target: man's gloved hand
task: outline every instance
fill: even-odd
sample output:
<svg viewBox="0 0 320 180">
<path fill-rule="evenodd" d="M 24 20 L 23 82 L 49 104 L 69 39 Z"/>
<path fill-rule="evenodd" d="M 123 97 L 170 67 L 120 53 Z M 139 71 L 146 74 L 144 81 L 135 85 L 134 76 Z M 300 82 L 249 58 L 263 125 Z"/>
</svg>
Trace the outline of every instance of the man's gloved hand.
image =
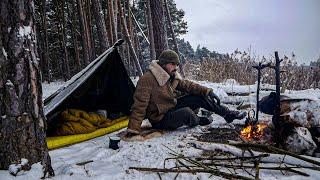
<svg viewBox="0 0 320 180">
<path fill-rule="evenodd" d="M 217 104 L 220 105 L 220 100 L 218 96 L 212 91 L 208 94 L 208 96 L 211 100 L 216 101 Z"/>
</svg>

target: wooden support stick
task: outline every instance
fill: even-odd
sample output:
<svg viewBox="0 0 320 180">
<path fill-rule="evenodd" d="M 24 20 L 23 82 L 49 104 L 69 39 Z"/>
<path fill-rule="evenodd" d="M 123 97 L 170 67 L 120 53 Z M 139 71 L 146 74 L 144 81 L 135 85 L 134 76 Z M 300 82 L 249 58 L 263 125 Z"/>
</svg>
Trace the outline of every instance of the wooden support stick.
<svg viewBox="0 0 320 180">
<path fill-rule="evenodd" d="M 160 172 L 171 173 L 169 172 L 176 173 L 208 173 L 213 174 L 217 176 L 219 176 L 230 179 L 235 178 L 235 179 L 252 180 L 252 178 L 250 178 L 243 176 L 222 172 L 218 170 L 199 169 L 170 169 L 156 168 L 152 168 L 134 167 L 129 167 L 129 169 L 133 169 L 138 171 L 155 172 Z"/>
<path fill-rule="evenodd" d="M 199 160 L 223 160 L 221 161 L 228 160 L 238 160 L 236 159 L 243 160 L 248 160 L 260 158 L 267 157 L 271 155 L 269 154 L 259 154 L 261 155 L 253 156 L 244 157 L 240 156 L 227 158 L 211 157 L 197 157 L 194 159 Z"/>
<path fill-rule="evenodd" d="M 282 167 L 278 167 L 280 166 L 274 167 L 264 167 L 259 166 L 259 169 L 272 170 L 286 171 L 290 171 L 296 173 L 300 175 L 307 176 L 309 176 L 309 174 L 300 171 L 294 170 L 297 168 L 301 168 L 299 167 L 294 166 Z M 217 166 L 229 168 L 243 169 L 244 168 L 253 169 L 257 167 L 250 165 L 233 165 L 217 163 L 203 163 L 206 165 L 213 166 Z M 259 177 L 258 175 L 257 177 Z"/>
<path fill-rule="evenodd" d="M 310 159 L 294 153 L 278 148 L 272 146 L 259 144 L 243 143 L 227 143 L 230 145 L 235 146 L 241 148 L 256 148 L 260 150 L 267 151 L 269 151 L 281 154 L 285 154 L 296 158 L 310 163 L 316 165 L 320 166 L 320 162 Z"/>
</svg>

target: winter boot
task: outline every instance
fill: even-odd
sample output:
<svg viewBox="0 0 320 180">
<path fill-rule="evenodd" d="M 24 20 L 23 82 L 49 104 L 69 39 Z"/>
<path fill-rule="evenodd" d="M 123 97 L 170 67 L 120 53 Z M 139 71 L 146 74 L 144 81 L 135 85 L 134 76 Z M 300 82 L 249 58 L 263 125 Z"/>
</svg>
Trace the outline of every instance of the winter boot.
<svg viewBox="0 0 320 180">
<path fill-rule="evenodd" d="M 207 98 L 204 100 L 206 100 L 210 108 L 209 110 L 212 111 L 221 116 L 225 119 L 227 123 L 229 123 L 233 122 L 234 119 L 243 119 L 248 114 L 245 112 L 243 112 L 231 110 L 227 107 L 223 105 L 219 105 Z"/>
<path fill-rule="evenodd" d="M 239 119 L 243 119 L 245 116 L 246 118 L 247 112 L 244 111 L 244 112 L 229 110 L 227 110 L 225 115 L 223 116 L 227 123 L 230 123 L 234 121 L 232 120 Z"/>
</svg>

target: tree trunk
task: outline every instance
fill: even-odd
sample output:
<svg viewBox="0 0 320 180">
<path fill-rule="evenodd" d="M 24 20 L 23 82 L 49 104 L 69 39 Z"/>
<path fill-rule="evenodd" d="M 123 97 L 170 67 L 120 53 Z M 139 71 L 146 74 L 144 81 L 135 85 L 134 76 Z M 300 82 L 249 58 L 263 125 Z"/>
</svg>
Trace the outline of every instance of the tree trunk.
<svg viewBox="0 0 320 180">
<path fill-rule="evenodd" d="M 118 15 L 119 13 L 117 1 L 120 1 L 118 0 L 111 0 L 113 4 L 112 8 L 113 6 L 114 20 L 114 26 L 115 30 L 114 32 L 115 38 L 114 36 L 114 41 L 117 41 L 119 39 L 118 34 L 119 31 L 121 35 L 121 29 L 120 31 L 118 30 L 122 28 L 120 26 L 118 29 Z"/>
<path fill-rule="evenodd" d="M 106 27 L 104 19 L 104 15 L 102 10 L 100 0 L 92 0 L 93 5 L 94 9 L 94 14 L 97 28 L 99 40 L 100 48 L 101 53 L 105 51 L 109 48 Z"/>
<path fill-rule="evenodd" d="M 76 0 L 71 0 L 71 7 L 68 12 L 71 17 L 72 17 L 71 21 L 72 25 L 71 26 L 71 30 L 73 41 L 74 50 L 75 54 L 75 59 L 76 69 L 78 73 L 82 68 L 81 69 L 80 55 L 78 41 L 78 35 L 76 29 L 77 25 L 76 20 L 76 10 L 75 6 Z"/>
<path fill-rule="evenodd" d="M 85 14 L 84 15 L 83 1 L 81 0 L 77 0 L 78 3 L 77 3 L 79 15 L 79 18 L 80 28 L 82 36 L 82 40 L 83 56 L 84 64 L 87 65 L 90 63 L 90 57 L 89 44 L 87 30 Z"/>
<path fill-rule="evenodd" d="M 150 0 L 150 8 L 152 20 L 153 29 L 156 29 L 157 31 L 158 32 L 153 34 L 155 47 L 156 57 L 159 57 L 160 53 L 164 50 L 168 49 L 168 43 L 166 29 L 164 11 L 163 0 Z"/>
<path fill-rule="evenodd" d="M 63 64 L 62 62 L 63 68 L 63 73 L 65 81 L 69 80 L 70 78 L 70 72 L 69 61 L 67 48 L 66 43 L 67 45 L 67 40 L 66 33 L 65 28 L 66 30 L 65 15 L 64 8 L 65 4 L 65 0 L 61 0 L 61 5 L 60 10 L 61 8 L 60 14 L 61 22 L 60 20 L 61 26 L 60 25 L 61 29 L 61 46 L 63 50 Z"/>
<path fill-rule="evenodd" d="M 150 6 L 150 1 L 152 0 L 146 0 L 146 6 L 148 27 L 148 33 L 150 45 L 149 48 L 150 46 L 150 56 L 151 60 L 155 60 L 156 58 L 155 45 L 153 31 L 152 19 L 151 15 Z"/>
<path fill-rule="evenodd" d="M 39 55 L 39 66 L 43 76 L 42 79 L 42 80 L 46 81 L 47 78 L 46 73 L 47 72 L 45 58 L 44 43 L 43 30 L 44 32 L 43 23 L 43 19 L 44 19 L 43 15 L 45 11 L 43 8 L 43 3 L 46 3 L 42 0 L 38 2 L 35 2 L 35 8 L 38 9 L 39 9 L 37 14 L 35 14 L 35 19 L 36 27 L 39 27 L 36 29 L 37 43 L 37 51 Z"/>
<path fill-rule="evenodd" d="M 0 97 L 0 153 L 0 169 L 8 169 L 10 164 L 17 164 L 21 163 L 22 159 L 27 159 L 28 163 L 19 168 L 26 170 L 30 169 L 33 163 L 41 162 L 44 168 L 44 177 L 48 174 L 50 176 L 54 175 L 46 143 L 46 119 L 43 112 L 43 107 L 40 70 L 38 66 L 38 57 L 36 45 L 36 40 L 34 20 L 34 2 L 31 0 L 2 0 L 0 3 L 1 10 L 0 15 L 1 26 L 0 33 Z M 18 172 L 10 172 L 14 175 Z"/>
<path fill-rule="evenodd" d="M 126 34 L 121 24 L 122 22 L 120 9 L 118 8 L 118 1 L 119 1 L 121 5 L 121 0 L 114 0 L 114 4 L 115 4 L 114 8 L 116 13 L 115 14 L 116 31 L 117 37 L 119 39 L 124 39 L 126 38 L 122 36 L 125 34 Z M 119 46 L 118 49 L 119 47 L 119 52 L 121 57 L 122 57 L 124 62 L 128 61 L 127 60 L 127 57 L 125 52 L 126 48 L 126 46 Z M 119 11 L 117 10 L 119 9 Z M 122 7 L 121 8 L 122 10 Z"/>
<path fill-rule="evenodd" d="M 143 74 L 139 61 L 133 47 L 127 27 L 123 11 L 121 4 L 122 3 L 118 0 L 117 3 L 118 1 L 118 7 L 120 15 L 120 19 L 122 23 L 124 35 L 124 37 L 126 40 L 129 46 L 130 51 L 132 56 L 134 59 L 133 59 L 138 70 L 139 76 L 142 76 Z"/>
<path fill-rule="evenodd" d="M 180 55 L 177 42 L 176 39 L 173 28 L 172 21 L 168 5 L 167 0 L 164 0 L 165 9 L 167 20 L 169 26 L 169 30 L 172 37 L 173 43 L 174 48 L 173 46 L 173 48 L 175 52 L 179 55 Z M 185 77 L 185 76 L 182 63 L 180 63 L 179 66 L 180 72 L 183 77 Z"/>
<path fill-rule="evenodd" d="M 116 21 L 115 18 L 116 15 L 115 12 L 116 14 L 115 10 L 113 0 L 108 0 L 108 9 L 110 21 L 110 26 L 112 30 L 113 40 L 112 44 L 114 44 L 117 40 L 117 38 L 118 40 L 117 35 Z"/>
<path fill-rule="evenodd" d="M 113 45 L 114 44 L 113 35 L 112 28 L 111 17 L 111 13 L 109 9 L 109 1 L 111 0 L 107 0 L 108 2 L 106 4 L 106 9 L 104 10 L 105 14 L 105 19 L 106 29 L 108 37 L 109 47 Z"/>
<path fill-rule="evenodd" d="M 45 56 L 46 60 L 48 77 L 47 81 L 50 82 L 52 81 L 52 68 L 51 61 L 49 57 L 49 52 L 48 35 L 47 20 L 46 15 L 46 11 L 45 9 L 44 14 L 45 12 L 43 21 L 44 31 L 44 40 L 45 52 Z M 44 1 L 44 8 L 46 7 L 45 4 L 46 0 L 42 0 Z"/>
<path fill-rule="evenodd" d="M 133 36 L 133 30 L 132 19 L 130 5 L 130 0 L 127 0 L 126 5 L 127 12 L 125 13 L 127 13 L 127 17 L 128 31 L 132 40 L 132 41 L 134 45 L 134 39 L 132 38 Z"/>
<path fill-rule="evenodd" d="M 46 0 L 41 0 L 40 9 L 41 12 L 40 13 L 41 24 L 39 28 L 42 32 L 41 35 L 42 33 L 42 47 L 42 59 L 43 65 L 42 72 L 47 76 L 43 76 L 45 81 L 50 82 L 52 81 L 51 72 L 51 64 L 49 59 L 48 44 L 48 34 L 47 27 L 46 8 Z"/>
<path fill-rule="evenodd" d="M 126 11 L 127 23 L 126 23 L 128 27 L 126 28 L 128 28 L 128 32 L 130 36 L 130 38 L 132 42 L 133 47 L 135 52 L 137 52 L 137 49 L 135 47 L 135 39 L 133 38 L 133 34 L 132 19 L 130 5 L 130 0 L 127 0 L 126 3 L 126 9 L 125 7 Z M 128 58 L 129 60 L 127 61 L 130 61 L 130 57 L 131 59 L 133 58 L 131 54 L 130 53 L 129 48 L 127 48 L 128 54 L 129 54 Z M 138 60 L 138 54 L 136 53 Z M 141 62 L 140 65 L 142 65 Z"/>
<path fill-rule="evenodd" d="M 137 56 L 139 60 L 141 66 L 142 72 L 145 72 L 146 70 L 147 65 L 146 64 L 146 60 L 145 62 L 143 58 L 141 58 L 142 56 L 141 52 L 142 52 L 140 44 L 138 35 L 136 34 L 138 33 L 135 33 L 133 38 L 135 39 L 135 43 L 134 45 L 136 50 Z"/>
<path fill-rule="evenodd" d="M 131 65 L 130 61 L 133 59 L 129 57 L 131 56 L 130 52 L 130 48 L 129 45 L 126 46 L 127 56 L 127 68 L 128 66 L 129 75 L 131 74 L 131 70 L 130 63 Z"/>
<path fill-rule="evenodd" d="M 92 20 L 91 7 L 91 0 L 86 0 L 85 12 L 86 16 L 86 22 L 88 37 L 90 48 L 89 47 L 90 55 L 90 61 L 92 61 L 94 60 L 96 56 L 95 47 L 95 42 L 93 32 Z"/>
</svg>

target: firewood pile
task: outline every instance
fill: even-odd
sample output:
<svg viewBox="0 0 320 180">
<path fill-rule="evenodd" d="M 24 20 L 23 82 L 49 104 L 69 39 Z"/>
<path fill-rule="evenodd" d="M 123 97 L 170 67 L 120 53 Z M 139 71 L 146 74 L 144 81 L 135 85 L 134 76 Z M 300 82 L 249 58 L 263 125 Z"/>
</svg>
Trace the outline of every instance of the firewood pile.
<svg viewBox="0 0 320 180">
<path fill-rule="evenodd" d="M 191 141 L 189 144 L 198 149 L 202 150 L 202 153 L 197 156 L 187 156 L 165 146 L 168 150 L 171 157 L 165 159 L 164 162 L 163 168 L 135 167 L 131 167 L 128 169 L 133 169 L 139 171 L 157 173 L 161 180 L 161 174 L 172 173 L 176 173 L 174 180 L 182 173 L 189 173 L 193 174 L 200 173 L 207 173 L 214 176 L 218 176 L 229 179 L 260 179 L 261 172 L 265 173 L 278 171 L 280 173 L 290 175 L 299 175 L 307 177 L 310 175 L 304 170 L 307 169 L 315 171 L 320 171 L 320 162 L 314 160 L 291 152 L 268 145 L 249 143 L 240 136 L 234 139 L 235 140 L 241 139 L 241 142 L 237 141 L 227 142 L 223 140 L 219 143 L 212 143 L 195 141 Z M 221 130 L 215 130 L 215 132 L 219 132 L 232 138 L 236 133 L 225 134 L 227 131 Z M 168 168 L 166 164 L 170 161 L 174 161 L 175 166 Z M 215 141 L 215 136 L 211 139 Z"/>
</svg>

